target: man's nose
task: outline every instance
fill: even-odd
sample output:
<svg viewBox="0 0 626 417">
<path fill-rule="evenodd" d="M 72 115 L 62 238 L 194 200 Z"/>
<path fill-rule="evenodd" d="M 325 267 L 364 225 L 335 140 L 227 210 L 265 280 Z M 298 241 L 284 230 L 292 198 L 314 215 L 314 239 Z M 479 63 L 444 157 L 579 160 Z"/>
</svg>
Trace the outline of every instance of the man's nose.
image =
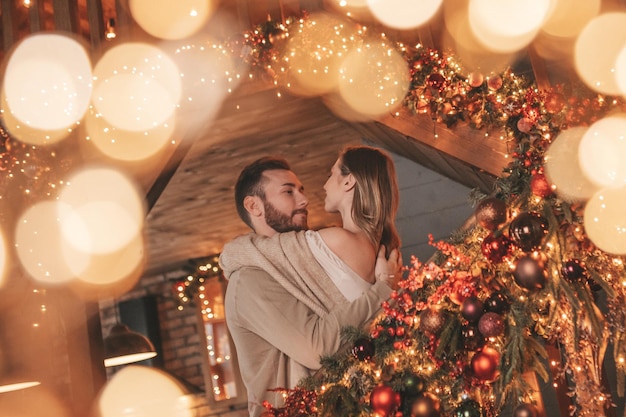
<svg viewBox="0 0 626 417">
<path fill-rule="evenodd" d="M 308 205 L 308 200 L 305 195 L 304 193 L 299 193 L 299 197 L 298 206 L 303 207 L 307 207 Z"/>
</svg>

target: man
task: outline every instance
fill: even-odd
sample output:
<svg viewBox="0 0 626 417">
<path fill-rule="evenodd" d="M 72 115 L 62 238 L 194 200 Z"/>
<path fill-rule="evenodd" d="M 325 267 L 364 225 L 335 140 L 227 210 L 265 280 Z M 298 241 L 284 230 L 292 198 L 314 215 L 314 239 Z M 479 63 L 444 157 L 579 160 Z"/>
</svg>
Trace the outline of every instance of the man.
<svg viewBox="0 0 626 417">
<path fill-rule="evenodd" d="M 351 303 L 346 302 L 322 268 L 309 253 L 303 253 L 296 262 L 298 273 L 309 277 L 309 281 L 294 284 L 293 277 L 269 272 L 281 266 L 270 264 L 265 268 L 242 266 L 235 270 L 225 267 L 229 281 L 225 297 L 226 319 L 237 350 L 241 373 L 248 392 L 249 415 L 259 417 L 264 410 L 263 401 L 268 401 L 276 407 L 282 404 L 282 394 L 267 390 L 278 388 L 293 388 L 298 381 L 320 367 L 320 356 L 334 353 L 340 348 L 340 330 L 346 326 L 364 326 L 380 312 L 380 304 L 391 295 L 390 283 L 381 280 L 374 284 L 359 298 Z M 307 200 L 301 183 L 284 160 L 273 158 L 261 158 L 244 169 L 240 175 L 235 188 L 235 197 L 240 218 L 258 234 L 270 237 L 278 233 L 288 237 L 290 231 L 305 230 L 307 226 Z M 377 262 L 377 270 L 387 277 L 386 271 L 396 271 L 399 262 L 395 253 L 389 262 Z M 304 246 L 295 248 L 302 252 L 307 252 Z"/>
</svg>

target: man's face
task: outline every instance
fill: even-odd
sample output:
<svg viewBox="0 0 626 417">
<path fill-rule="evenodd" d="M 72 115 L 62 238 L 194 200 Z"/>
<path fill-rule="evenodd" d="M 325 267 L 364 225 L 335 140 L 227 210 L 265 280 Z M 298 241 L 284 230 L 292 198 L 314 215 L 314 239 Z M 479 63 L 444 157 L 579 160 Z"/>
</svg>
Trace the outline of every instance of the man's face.
<svg viewBox="0 0 626 417">
<path fill-rule="evenodd" d="M 263 186 L 265 194 L 265 198 L 263 199 L 265 214 L 265 221 L 270 227 L 278 232 L 285 232 L 295 230 L 307 230 L 307 211 L 308 201 L 304 194 L 304 187 L 293 172 L 284 170 L 270 170 L 263 174 L 266 180 Z"/>
</svg>

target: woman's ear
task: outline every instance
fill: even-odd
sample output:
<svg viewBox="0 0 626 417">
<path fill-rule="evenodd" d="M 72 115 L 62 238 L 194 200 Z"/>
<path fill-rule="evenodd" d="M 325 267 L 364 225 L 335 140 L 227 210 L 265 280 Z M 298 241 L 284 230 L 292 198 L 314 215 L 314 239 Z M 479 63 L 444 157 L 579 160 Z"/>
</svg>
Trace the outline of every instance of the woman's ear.
<svg viewBox="0 0 626 417">
<path fill-rule="evenodd" d="M 345 191 L 349 191 L 354 188 L 356 184 L 356 180 L 353 174 L 351 173 L 350 173 L 344 177 L 343 182 L 344 189 Z"/>
<path fill-rule="evenodd" d="M 254 217 L 258 217 L 263 216 L 264 212 L 263 205 L 261 199 L 257 196 L 246 196 L 243 201 L 243 205 L 245 209 L 249 212 L 250 216 Z"/>
</svg>

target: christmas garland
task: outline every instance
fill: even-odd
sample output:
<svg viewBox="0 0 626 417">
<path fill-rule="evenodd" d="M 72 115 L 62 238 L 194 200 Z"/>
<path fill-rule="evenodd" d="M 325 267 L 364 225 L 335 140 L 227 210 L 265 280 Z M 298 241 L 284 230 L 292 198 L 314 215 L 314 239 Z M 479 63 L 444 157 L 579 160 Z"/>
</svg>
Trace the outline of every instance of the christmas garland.
<svg viewBox="0 0 626 417">
<path fill-rule="evenodd" d="M 552 140 L 565 128 L 590 125 L 612 111 L 625 109 L 622 99 L 599 95 L 582 86 L 562 85 L 540 91 L 533 82 L 508 70 L 498 74 L 463 73 L 453 55 L 420 46 L 410 48 L 398 43 L 410 69 L 411 86 L 402 104 L 415 114 L 428 114 L 434 120 L 451 128 L 461 123 L 486 131 L 502 131 L 513 150 L 511 162 L 495 182 L 493 195 L 487 196 L 475 192 L 477 225 L 452 235 L 447 242 L 431 242 L 438 250 L 435 260 L 424 263 L 412 258 L 406 277 L 367 335 L 356 329 L 346 329 L 344 336 L 351 347 L 322 359 L 323 369 L 293 390 L 285 390 L 286 404 L 281 409 L 266 403 L 267 416 L 356 416 L 367 415 L 427 417 L 438 416 L 497 416 L 506 407 L 512 407 L 516 417 L 537 415 L 537 394 L 532 375 L 566 386 L 572 399 L 571 411 L 580 416 L 604 415 L 612 401 L 601 380 L 602 366 L 607 346 L 611 343 L 617 368 L 619 396 L 624 394 L 626 343 L 624 339 L 626 290 L 623 258 L 607 254 L 595 247 L 582 230 L 582 205 L 560 200 L 544 175 L 544 155 Z M 284 74 L 273 69 L 281 65 L 281 49 L 273 47 L 277 39 L 288 37 L 293 20 L 286 23 L 265 22 L 242 37 L 249 65 L 280 87 Z M 602 312 L 597 299 L 600 293 L 608 298 Z M 562 353 L 563 359 L 550 356 L 551 347 Z"/>
</svg>

